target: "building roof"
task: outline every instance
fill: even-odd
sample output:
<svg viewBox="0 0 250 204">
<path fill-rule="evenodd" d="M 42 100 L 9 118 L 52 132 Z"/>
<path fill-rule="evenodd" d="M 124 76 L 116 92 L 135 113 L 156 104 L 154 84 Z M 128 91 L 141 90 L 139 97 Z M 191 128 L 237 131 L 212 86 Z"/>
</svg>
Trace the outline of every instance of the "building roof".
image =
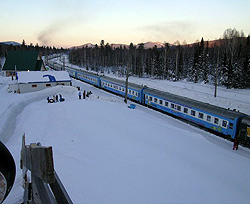
<svg viewBox="0 0 250 204">
<path fill-rule="evenodd" d="M 4 70 L 14 70 L 16 69 L 18 71 L 29 71 L 27 70 L 34 71 L 41 71 L 42 59 L 37 58 L 39 57 L 39 52 L 37 51 L 10 51 L 7 56 L 6 59 L 3 69 Z"/>
<path fill-rule="evenodd" d="M 71 81 L 71 79 L 69 76 L 68 72 L 64 71 L 31 71 L 27 72 L 18 72 L 17 74 L 18 82 L 19 84 L 28 83 L 34 83 L 51 82 L 62 82 Z"/>
</svg>

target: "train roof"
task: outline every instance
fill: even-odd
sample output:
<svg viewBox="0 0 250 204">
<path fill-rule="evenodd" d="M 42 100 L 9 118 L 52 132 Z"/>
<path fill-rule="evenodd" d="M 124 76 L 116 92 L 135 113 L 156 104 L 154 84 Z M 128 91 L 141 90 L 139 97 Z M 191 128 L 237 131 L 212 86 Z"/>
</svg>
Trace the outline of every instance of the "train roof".
<svg viewBox="0 0 250 204">
<path fill-rule="evenodd" d="M 79 73 L 81 73 L 93 76 L 94 77 L 99 77 L 99 75 L 95 73 L 90 72 L 83 70 L 75 70 Z M 71 69 L 72 69 L 72 68 L 71 67 Z"/>
<path fill-rule="evenodd" d="M 126 82 L 122 80 L 117 79 L 105 76 L 103 76 L 100 78 L 111 82 L 125 86 L 126 86 Z M 129 81 L 128 86 L 130 88 L 138 89 L 140 90 L 144 87 L 142 86 L 137 84 L 131 83 Z"/>
<path fill-rule="evenodd" d="M 239 112 L 234 111 L 219 107 L 206 103 L 194 100 L 186 97 L 180 96 L 167 92 L 165 92 L 150 88 L 148 88 L 143 91 L 146 93 L 147 93 L 158 96 L 164 99 L 178 103 L 178 104 L 187 106 L 187 107 L 199 109 L 207 112 L 212 114 L 228 118 L 234 120 L 234 119 L 242 116 L 246 116 L 246 114 Z"/>
</svg>

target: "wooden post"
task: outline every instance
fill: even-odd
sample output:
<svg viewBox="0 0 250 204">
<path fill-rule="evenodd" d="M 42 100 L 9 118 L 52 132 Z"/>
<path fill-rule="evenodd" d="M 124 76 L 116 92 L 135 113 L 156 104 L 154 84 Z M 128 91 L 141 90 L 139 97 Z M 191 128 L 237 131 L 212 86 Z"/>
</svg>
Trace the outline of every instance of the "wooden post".
<svg viewBox="0 0 250 204">
<path fill-rule="evenodd" d="M 64 187 L 54 169 L 53 160 L 52 147 L 47 147 L 43 146 L 39 143 L 33 143 L 29 145 L 25 145 L 25 135 L 23 135 L 22 143 L 21 156 L 21 160 L 20 165 L 23 170 L 23 176 L 25 183 L 24 202 L 28 202 L 32 200 L 33 203 L 42 203 L 55 204 L 53 203 L 71 204 L 72 202 Z M 27 170 L 31 171 L 31 185 L 27 183 Z"/>
</svg>

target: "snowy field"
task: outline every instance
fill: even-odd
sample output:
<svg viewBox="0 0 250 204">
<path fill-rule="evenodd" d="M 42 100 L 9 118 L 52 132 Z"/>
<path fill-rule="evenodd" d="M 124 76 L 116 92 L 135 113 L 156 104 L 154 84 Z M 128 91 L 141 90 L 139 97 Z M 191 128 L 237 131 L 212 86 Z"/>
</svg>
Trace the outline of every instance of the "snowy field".
<svg viewBox="0 0 250 204">
<path fill-rule="evenodd" d="M 7 93 L 7 84 L 11 80 L 0 76 L 0 113 L 1 117 L 0 128 L 0 138 L 12 153 L 15 159 L 17 170 L 17 175 L 12 191 L 4 203 L 22 203 L 23 190 L 21 186 L 21 171 L 19 167 L 22 134 L 26 133 L 26 144 L 40 142 L 44 145 L 53 147 L 55 169 L 74 203 L 193 203 L 249 203 L 250 195 L 250 150 L 240 146 L 239 151 L 233 151 L 231 142 L 172 118 L 139 105 L 134 110 L 130 109 L 123 103 L 123 99 L 83 83 L 73 80 L 73 85 L 80 86 L 82 90 L 90 90 L 94 93 L 85 100 L 78 100 L 76 88 L 70 87 L 54 87 L 36 93 L 20 94 Z M 61 93 L 66 100 L 60 103 L 47 104 L 46 97 Z"/>
<path fill-rule="evenodd" d="M 129 82 L 135 83 L 141 85 L 145 85 L 152 88 L 171 93 L 189 98 L 207 103 L 228 109 L 239 111 L 246 114 L 250 115 L 250 89 L 226 89 L 226 87 L 221 87 L 221 86 L 217 88 L 217 98 L 214 97 L 214 85 L 194 83 L 193 82 L 181 81 L 176 82 L 172 81 L 155 79 L 149 78 L 141 78 L 129 76 Z M 85 70 L 85 67 L 80 68 L 77 66 L 70 64 L 68 60 L 67 55 L 65 55 L 65 64 L 68 66 L 73 67 L 77 69 L 81 69 Z M 105 72 L 105 75 L 122 80 L 127 80 L 123 77 L 118 77 L 118 73 L 114 74 Z M 55 58 L 50 60 L 58 63 L 63 64 L 62 60 L 59 58 Z"/>
</svg>

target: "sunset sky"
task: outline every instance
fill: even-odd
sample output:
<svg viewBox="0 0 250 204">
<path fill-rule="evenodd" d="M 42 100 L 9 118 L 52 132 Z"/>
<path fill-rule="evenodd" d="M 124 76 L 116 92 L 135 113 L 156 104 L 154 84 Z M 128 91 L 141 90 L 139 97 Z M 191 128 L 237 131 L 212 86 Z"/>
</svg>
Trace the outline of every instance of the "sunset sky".
<svg viewBox="0 0 250 204">
<path fill-rule="evenodd" d="M 250 34 L 250 0 L 244 0 L 181 0 L 99 0 L 55 0 L 51 1 L 47 0 L 38 1 L 32 0 L 0 0 L 1 6 L 0 19 L 0 42 L 5 41 L 15 41 L 21 43 L 24 38 L 26 44 L 32 43 L 42 45 L 70 47 L 90 43 L 99 44 L 102 39 L 110 43 L 124 43 L 128 44 L 132 42 L 135 44 L 142 42 L 155 41 L 173 43 L 178 40 L 182 43 L 184 40 L 189 43 L 194 42 L 202 37 L 206 40 L 213 40 L 222 37 L 224 31 L 228 28 L 235 28 L 240 31 L 242 30 L 246 36 Z"/>
</svg>

